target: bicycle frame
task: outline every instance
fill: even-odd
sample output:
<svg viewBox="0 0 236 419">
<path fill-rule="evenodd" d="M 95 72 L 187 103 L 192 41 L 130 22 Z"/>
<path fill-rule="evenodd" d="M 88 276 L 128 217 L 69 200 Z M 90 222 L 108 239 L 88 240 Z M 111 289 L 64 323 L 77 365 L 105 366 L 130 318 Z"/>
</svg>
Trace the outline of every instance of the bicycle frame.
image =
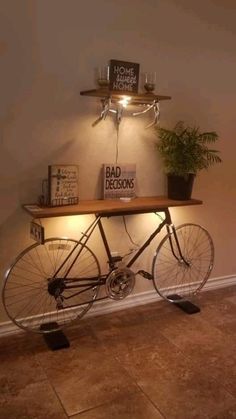
<svg viewBox="0 0 236 419">
<path fill-rule="evenodd" d="M 111 251 L 105 232 L 102 222 L 102 218 L 110 216 L 106 215 L 100 215 L 95 214 L 95 219 L 89 226 L 78 242 L 71 251 L 65 260 L 64 260 L 55 273 L 53 279 L 59 279 L 58 275 L 60 271 L 78 247 L 79 249 L 62 279 L 64 280 L 66 289 L 78 289 L 84 286 L 83 281 L 89 282 L 85 290 L 74 292 L 70 297 L 64 297 L 65 299 L 69 299 L 94 287 L 95 286 L 104 285 L 108 276 L 116 267 L 117 257 L 112 257 Z M 79 256 L 84 246 L 86 246 L 96 227 L 98 227 L 100 234 L 108 260 L 109 269 L 108 273 L 100 277 L 80 278 L 67 278 L 71 270 Z M 182 255 L 176 232 L 171 220 L 169 209 L 168 208 L 164 210 L 165 217 L 154 231 L 146 240 L 126 265 L 127 268 L 131 268 L 136 260 L 137 260 L 154 239 L 161 231 L 166 224 L 169 237 L 171 248 L 173 255 L 176 259 L 188 264 L 184 259 Z M 147 279 L 152 279 L 152 274 L 142 270 L 138 272 Z M 172 240 L 172 235 L 177 245 L 179 256 L 174 252 Z M 103 297 L 96 300 L 104 299 L 108 297 Z"/>
<path fill-rule="evenodd" d="M 82 237 L 75 246 L 64 261 L 62 263 L 57 270 L 54 275 L 55 278 L 66 263 L 78 246 L 81 245 L 85 246 L 89 240 L 95 229 L 98 226 L 100 234 L 105 250 L 107 256 L 110 269 L 115 269 L 115 259 L 112 255 L 104 229 L 101 221 L 103 217 L 110 218 L 106 215 L 99 215 L 95 214 L 95 219 L 90 225 L 84 233 L 82 233 Z M 168 208 L 162 212 L 166 213 L 165 214 L 165 218 L 159 225 L 156 229 L 149 237 L 140 248 L 130 261 L 127 263 L 127 267 L 131 267 L 135 261 L 136 261 L 157 235 L 162 229 L 166 225 L 172 225 L 171 218 Z M 80 254 L 80 250 L 72 262 L 65 275 L 66 278 L 69 273 Z"/>
<path fill-rule="evenodd" d="M 127 305 L 132 298 L 136 280 L 140 282 L 143 278 L 150 281 L 159 296 L 169 302 L 179 304 L 196 295 L 203 287 L 210 275 L 214 260 L 214 247 L 212 239 L 207 230 L 197 224 L 185 223 L 177 227 L 173 225 L 167 204 L 169 200 L 141 200 L 136 203 L 127 204 L 105 203 L 101 202 L 83 205 L 77 210 L 83 213 L 94 214 L 82 233 L 76 231 L 78 238 L 54 237 L 45 238 L 44 243 L 35 243 L 29 246 L 18 255 L 5 274 L 2 296 L 4 306 L 9 317 L 15 324 L 23 329 L 40 333 L 48 333 L 47 325 L 56 321 L 54 330 L 84 316 L 94 303 L 103 300 L 122 300 L 128 296 Z M 112 252 L 113 248 L 106 220 L 102 219 L 117 216 L 123 217 L 124 230 L 123 235 L 135 245 L 127 229 L 125 215 L 156 213 L 155 224 L 149 222 L 149 217 L 144 220 L 149 228 L 149 233 L 143 231 L 145 239 L 131 250 L 122 252 L 117 257 Z M 150 266 L 146 267 L 144 255 L 152 259 Z M 48 217 L 51 213 L 49 208 L 42 216 Z M 122 303 L 119 307 L 124 307 L 127 303 Z M 169 202 L 171 207 L 176 203 Z M 95 244 L 95 251 L 91 250 Z"/>
</svg>

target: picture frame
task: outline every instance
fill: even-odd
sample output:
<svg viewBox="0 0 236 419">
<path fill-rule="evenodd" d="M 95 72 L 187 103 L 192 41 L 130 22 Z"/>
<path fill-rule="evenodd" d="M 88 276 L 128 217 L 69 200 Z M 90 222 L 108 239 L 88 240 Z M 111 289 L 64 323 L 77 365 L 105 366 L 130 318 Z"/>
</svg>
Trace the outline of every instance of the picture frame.
<svg viewBox="0 0 236 419">
<path fill-rule="evenodd" d="M 117 199 L 128 198 L 130 199 L 135 198 L 136 194 L 135 190 L 136 186 L 136 164 L 130 163 L 124 164 L 103 164 L 103 199 Z"/>
<path fill-rule="evenodd" d="M 129 92 L 133 92 L 138 93 L 139 77 L 139 72 L 140 64 L 136 63 L 129 62 L 111 59 L 110 62 L 110 69 L 109 76 L 110 80 L 109 85 L 110 90 L 115 91 Z"/>
<path fill-rule="evenodd" d="M 57 206 L 72 205 L 78 204 L 79 200 L 79 170 L 78 165 L 66 164 L 62 164 L 58 165 L 48 165 L 48 205 L 53 207 Z"/>
</svg>

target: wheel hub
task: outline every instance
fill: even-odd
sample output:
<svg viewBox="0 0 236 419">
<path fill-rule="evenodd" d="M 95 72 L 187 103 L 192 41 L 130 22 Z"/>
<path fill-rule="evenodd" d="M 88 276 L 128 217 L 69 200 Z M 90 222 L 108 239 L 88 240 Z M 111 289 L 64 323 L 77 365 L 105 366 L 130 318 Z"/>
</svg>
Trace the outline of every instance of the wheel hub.
<svg viewBox="0 0 236 419">
<path fill-rule="evenodd" d="M 59 278 L 52 278 L 48 280 L 48 290 L 49 294 L 55 297 L 57 297 L 64 291 L 65 287 L 65 285 L 63 279 Z"/>
<path fill-rule="evenodd" d="M 181 266 L 182 268 L 186 268 L 187 269 L 191 267 L 191 264 L 189 260 L 186 260 L 182 259 L 178 261 L 180 267 Z"/>
</svg>

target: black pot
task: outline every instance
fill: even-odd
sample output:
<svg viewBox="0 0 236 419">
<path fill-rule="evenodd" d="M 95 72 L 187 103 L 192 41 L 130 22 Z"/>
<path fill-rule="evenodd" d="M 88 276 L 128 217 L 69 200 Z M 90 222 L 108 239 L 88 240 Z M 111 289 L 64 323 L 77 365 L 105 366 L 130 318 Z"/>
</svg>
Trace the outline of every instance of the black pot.
<svg viewBox="0 0 236 419">
<path fill-rule="evenodd" d="M 167 175 L 168 183 L 168 198 L 176 200 L 187 200 L 191 199 L 193 184 L 195 176 L 194 174 L 188 174 L 184 176 L 180 176 L 169 174 Z"/>
</svg>

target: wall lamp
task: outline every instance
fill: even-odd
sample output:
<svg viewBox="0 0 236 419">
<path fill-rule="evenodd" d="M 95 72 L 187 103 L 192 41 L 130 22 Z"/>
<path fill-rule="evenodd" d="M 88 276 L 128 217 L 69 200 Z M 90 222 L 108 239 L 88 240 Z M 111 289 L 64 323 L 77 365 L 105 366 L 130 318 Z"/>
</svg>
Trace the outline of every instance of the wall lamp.
<svg viewBox="0 0 236 419">
<path fill-rule="evenodd" d="M 105 120 L 108 114 L 111 113 L 115 114 L 117 127 L 119 125 L 123 115 L 124 109 L 129 108 L 135 108 L 135 111 L 131 111 L 131 116 L 139 116 L 151 112 L 153 113 L 153 120 L 146 128 L 153 126 L 159 122 L 160 116 L 160 106 L 159 102 L 163 100 L 168 100 L 172 98 L 169 96 L 158 95 L 151 92 L 140 93 L 123 91 L 115 91 L 111 90 L 107 87 L 108 88 L 102 88 L 83 91 L 79 92 L 83 96 L 88 96 L 93 97 L 100 98 L 102 107 L 100 115 L 94 122 L 91 126 L 96 126 L 100 121 Z"/>
</svg>

